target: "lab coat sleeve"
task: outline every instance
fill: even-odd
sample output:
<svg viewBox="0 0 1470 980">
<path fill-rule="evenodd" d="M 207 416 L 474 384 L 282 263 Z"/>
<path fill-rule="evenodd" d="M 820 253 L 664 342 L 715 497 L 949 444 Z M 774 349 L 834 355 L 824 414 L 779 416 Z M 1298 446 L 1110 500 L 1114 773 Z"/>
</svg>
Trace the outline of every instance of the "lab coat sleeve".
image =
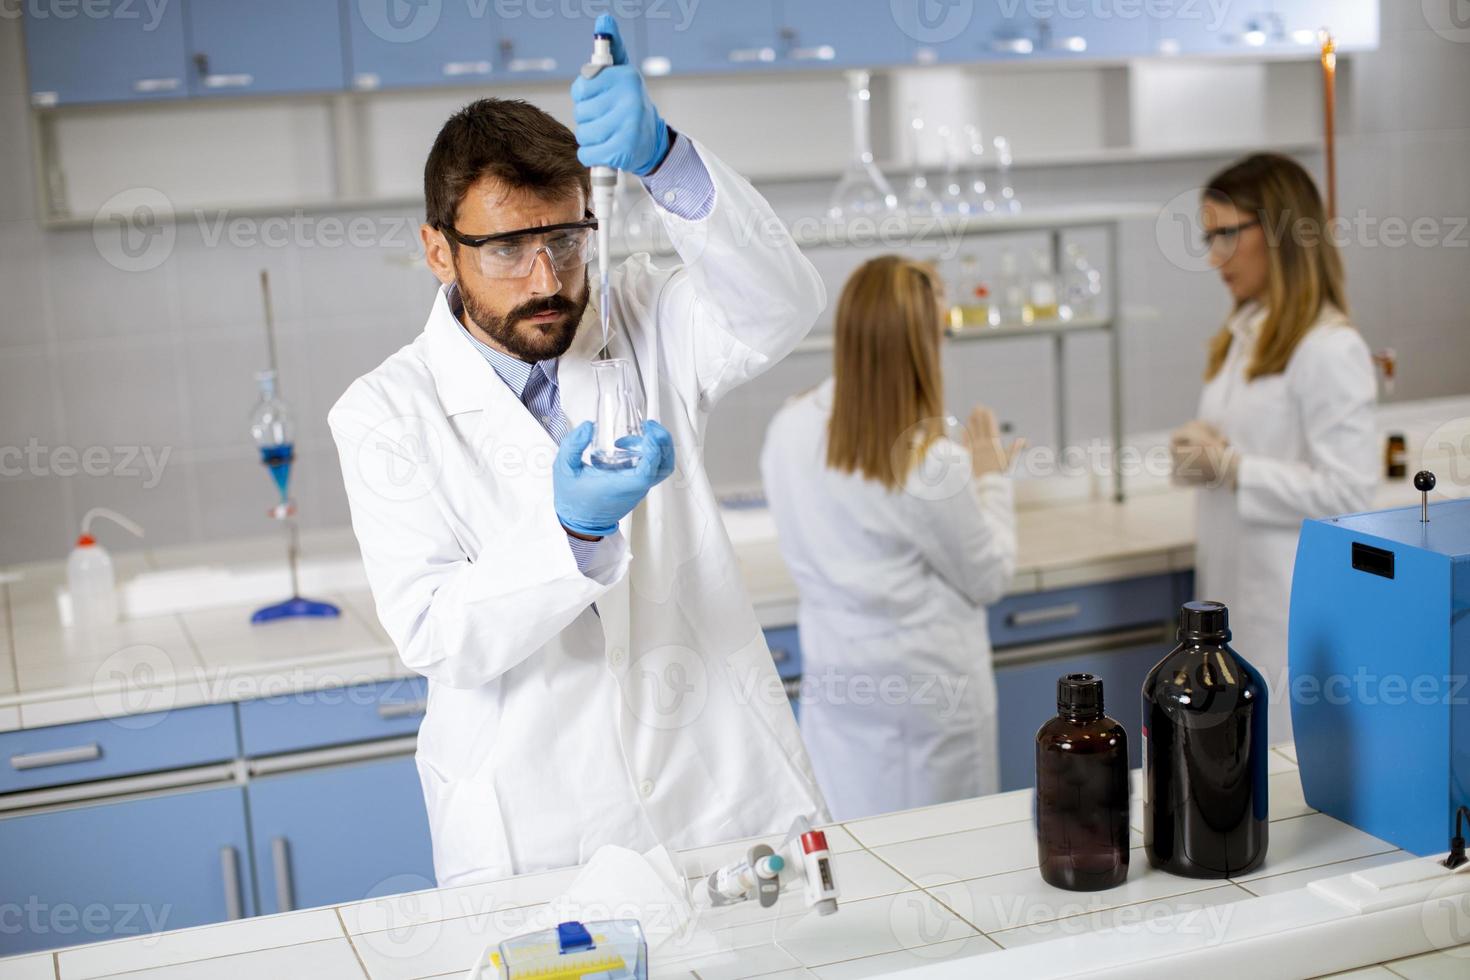
<svg viewBox="0 0 1470 980">
<path fill-rule="evenodd" d="M 332 409 L 328 420 L 339 453 L 353 525 L 380 620 L 407 667 L 437 682 L 461 689 L 486 684 L 520 663 L 559 633 L 626 573 L 630 554 L 621 533 L 603 539 L 584 574 L 580 569 L 549 499 L 519 522 L 510 536 L 490 543 L 471 561 L 431 491 L 435 477 L 432 456 L 406 459 L 402 448 L 432 444 L 432 439 L 398 437 L 405 433 L 386 431 L 405 417 L 388 409 L 360 379 Z"/>
<path fill-rule="evenodd" d="M 1307 461 L 1275 459 L 1257 454 L 1244 454 L 1239 462 L 1236 505 L 1242 520 L 1263 524 L 1297 526 L 1304 519 L 1365 510 L 1370 505 L 1377 478 L 1377 455 L 1373 409 L 1376 396 L 1376 382 L 1371 357 L 1365 342 L 1356 331 L 1345 327 L 1319 328 L 1321 335 L 1304 337 L 1288 367 L 1288 389 L 1303 419 Z"/>
<path fill-rule="evenodd" d="M 994 602 L 1003 595 L 1015 571 L 1017 544 L 1012 479 L 992 473 L 970 478 L 959 491 L 946 495 L 907 490 L 918 513 L 916 540 L 920 552 L 935 573 L 972 604 L 979 606 Z M 964 466 L 969 466 L 968 455 L 959 450 Z"/>
<path fill-rule="evenodd" d="M 632 289 L 657 292 L 642 299 L 656 308 L 655 327 L 661 362 L 688 401 L 707 413 L 726 392 L 764 371 L 788 354 L 806 335 L 827 303 L 824 282 L 764 198 L 743 178 L 696 141 L 692 145 L 714 183 L 714 203 L 707 216 L 691 221 L 662 207 L 654 207 L 682 262 L 676 272 L 660 276 L 649 263 L 637 266 L 627 283 Z"/>
</svg>

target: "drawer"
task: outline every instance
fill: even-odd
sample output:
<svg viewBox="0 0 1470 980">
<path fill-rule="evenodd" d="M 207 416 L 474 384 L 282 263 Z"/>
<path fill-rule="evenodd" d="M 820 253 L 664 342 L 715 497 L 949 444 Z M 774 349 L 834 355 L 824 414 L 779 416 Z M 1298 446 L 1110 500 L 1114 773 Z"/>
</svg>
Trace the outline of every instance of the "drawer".
<svg viewBox="0 0 1470 980">
<path fill-rule="evenodd" d="M 988 613 L 991 644 L 996 648 L 1043 641 L 1172 620 L 1177 616 L 1178 607 L 1175 576 L 1166 573 L 1125 580 L 1007 597 L 989 607 Z"/>
<path fill-rule="evenodd" d="M 219 704 L 9 732 L 0 735 L 0 792 L 10 792 L 232 760 L 238 754 L 233 705 Z"/>
<path fill-rule="evenodd" d="M 427 706 L 427 681 L 418 676 L 369 684 L 324 689 L 243 702 L 238 705 L 244 755 L 253 757 L 412 734 L 416 733 Z"/>
<path fill-rule="evenodd" d="M 801 652 L 797 626 L 783 627 L 764 630 L 766 641 L 779 675 L 784 679 L 800 678 L 802 670 L 801 661 Z"/>
</svg>

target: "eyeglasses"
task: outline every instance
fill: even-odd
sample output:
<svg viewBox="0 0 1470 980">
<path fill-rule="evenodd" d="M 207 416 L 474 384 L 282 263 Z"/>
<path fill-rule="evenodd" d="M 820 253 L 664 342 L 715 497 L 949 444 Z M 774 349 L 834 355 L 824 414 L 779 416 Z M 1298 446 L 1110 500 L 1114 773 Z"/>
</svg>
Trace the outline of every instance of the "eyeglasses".
<svg viewBox="0 0 1470 980">
<path fill-rule="evenodd" d="M 550 225 L 481 236 L 466 235 L 450 227 L 442 229 L 452 240 L 477 251 L 482 273 L 491 279 L 519 279 L 531 274 L 537 254 L 545 252 L 553 268 L 559 272 L 572 271 L 590 261 L 595 256 L 597 220 L 589 213 L 582 221 Z"/>
<path fill-rule="evenodd" d="M 1223 226 L 1204 231 L 1202 235 L 1203 245 L 1208 249 L 1213 247 L 1218 243 L 1229 245 L 1234 244 L 1240 232 L 1246 229 L 1260 225 L 1260 220 L 1253 220 L 1230 226 Z"/>
</svg>

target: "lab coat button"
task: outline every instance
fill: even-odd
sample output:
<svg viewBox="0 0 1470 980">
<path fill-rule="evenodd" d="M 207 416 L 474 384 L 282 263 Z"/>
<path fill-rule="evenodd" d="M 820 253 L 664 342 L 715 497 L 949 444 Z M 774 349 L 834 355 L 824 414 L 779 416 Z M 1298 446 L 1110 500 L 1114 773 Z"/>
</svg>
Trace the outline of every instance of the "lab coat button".
<svg viewBox="0 0 1470 980">
<path fill-rule="evenodd" d="M 626 653 L 622 647 L 616 647 L 609 653 L 609 660 L 612 666 L 617 667 L 621 667 L 626 660 Z"/>
<path fill-rule="evenodd" d="M 639 790 L 642 797 L 646 799 L 652 796 L 654 789 L 653 781 L 645 779 L 639 784 Z"/>
</svg>

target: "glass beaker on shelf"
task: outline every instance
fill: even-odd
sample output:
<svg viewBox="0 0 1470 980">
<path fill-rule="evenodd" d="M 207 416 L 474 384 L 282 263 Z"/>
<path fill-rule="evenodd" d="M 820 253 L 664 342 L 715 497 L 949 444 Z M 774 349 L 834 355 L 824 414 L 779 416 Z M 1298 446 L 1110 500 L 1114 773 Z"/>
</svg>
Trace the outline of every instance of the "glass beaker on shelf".
<svg viewBox="0 0 1470 980">
<path fill-rule="evenodd" d="M 969 172 L 964 185 L 970 213 L 978 214 L 995 211 L 996 207 L 985 177 L 985 172 L 988 161 L 985 152 L 985 144 L 979 128 L 972 124 L 967 124 L 964 128 L 969 154 Z"/>
<path fill-rule="evenodd" d="M 1056 275 L 1053 269 L 1050 254 L 1046 250 L 1036 249 L 1033 253 L 1032 271 L 1027 287 L 1027 300 L 1023 317 L 1025 324 L 1031 324 L 1059 320 L 1060 308 Z"/>
<path fill-rule="evenodd" d="M 1019 272 L 1015 255 L 1007 249 L 1001 255 L 1001 271 L 993 293 L 993 304 L 995 308 L 996 326 L 1012 326 L 1026 323 L 1027 297 L 1027 288 Z"/>
<path fill-rule="evenodd" d="M 1101 314 L 1102 274 L 1089 263 L 1080 245 L 1074 242 L 1067 245 L 1065 251 L 1066 259 L 1063 277 L 1061 318 L 1066 319 L 1093 319 Z"/>
<path fill-rule="evenodd" d="M 898 198 L 892 186 L 875 163 L 871 140 L 871 106 L 870 73 L 866 71 L 848 71 L 847 75 L 849 105 L 853 145 L 851 159 L 831 195 L 827 215 L 831 221 L 848 221 L 855 217 L 876 216 L 898 209 Z"/>
<path fill-rule="evenodd" d="M 981 278 L 978 259 L 972 253 L 961 256 L 959 272 L 955 286 L 954 300 L 950 308 L 950 328 L 954 331 L 977 327 L 991 327 L 1000 325 L 1000 312 L 998 306 L 992 301 L 989 287 Z"/>
<path fill-rule="evenodd" d="M 945 170 L 939 186 L 940 211 L 947 214 L 965 216 L 975 213 L 960 162 L 961 155 L 956 136 L 952 128 L 946 125 L 942 125 L 936 129 L 945 153 Z"/>
<path fill-rule="evenodd" d="M 591 453 L 591 464 L 606 469 L 620 469 L 636 465 L 640 457 L 639 451 L 626 445 L 630 438 L 642 435 L 644 416 L 641 393 L 635 385 L 632 363 L 623 357 L 592 361 L 597 391 L 595 427 Z"/>
<path fill-rule="evenodd" d="M 911 106 L 911 116 L 908 128 L 908 153 L 911 171 L 902 196 L 903 207 L 912 216 L 930 216 L 940 212 L 940 202 L 928 184 L 921 158 L 920 138 L 925 126 L 923 118 L 917 114 L 917 106 Z"/>
<path fill-rule="evenodd" d="M 1021 211 L 1021 204 L 1014 191 L 1011 175 L 1012 159 L 1011 147 L 1007 138 L 999 136 L 994 139 L 996 177 L 995 210 L 1002 212 L 1015 213 Z"/>
</svg>

